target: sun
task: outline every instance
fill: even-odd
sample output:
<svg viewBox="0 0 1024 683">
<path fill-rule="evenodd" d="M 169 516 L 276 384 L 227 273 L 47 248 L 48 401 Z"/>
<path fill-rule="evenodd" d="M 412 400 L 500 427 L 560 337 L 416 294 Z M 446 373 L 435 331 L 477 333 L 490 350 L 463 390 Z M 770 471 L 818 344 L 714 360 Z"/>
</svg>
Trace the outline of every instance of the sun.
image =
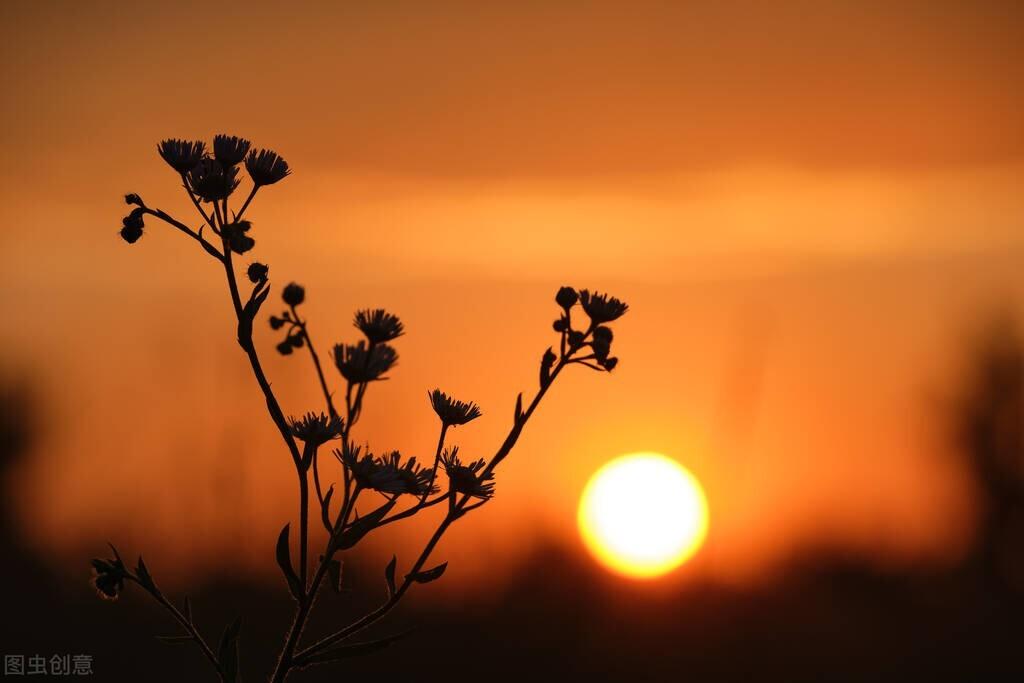
<svg viewBox="0 0 1024 683">
<path fill-rule="evenodd" d="M 625 455 L 608 462 L 592 475 L 581 496 L 578 512 L 580 533 L 587 547 L 602 564 L 616 573 L 634 578 L 653 578 L 665 574 L 689 559 L 704 542 L 708 525 L 708 506 L 702 487 L 693 475 L 676 461 L 661 454 L 645 452 Z"/>
</svg>

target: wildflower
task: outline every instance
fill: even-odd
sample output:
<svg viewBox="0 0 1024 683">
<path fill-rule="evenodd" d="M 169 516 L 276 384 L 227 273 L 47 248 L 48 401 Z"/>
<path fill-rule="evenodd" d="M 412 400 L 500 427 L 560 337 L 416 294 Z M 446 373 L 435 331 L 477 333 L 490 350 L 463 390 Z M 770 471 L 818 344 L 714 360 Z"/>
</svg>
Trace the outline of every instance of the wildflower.
<svg viewBox="0 0 1024 683">
<path fill-rule="evenodd" d="M 616 298 L 605 294 L 595 293 L 591 294 L 588 290 L 582 290 L 579 295 L 580 301 L 582 306 L 594 325 L 598 325 L 618 319 L 627 311 L 628 305 Z"/>
<path fill-rule="evenodd" d="M 247 156 L 245 162 L 246 168 L 255 185 L 260 186 L 274 184 L 290 174 L 287 162 L 276 153 L 270 150 L 261 150 L 257 153 L 254 149 Z"/>
<path fill-rule="evenodd" d="M 237 176 L 238 171 L 237 167 L 226 167 L 215 159 L 204 158 L 189 171 L 186 178 L 192 191 L 206 202 L 212 202 L 225 199 L 236 189 L 239 183 Z"/>
<path fill-rule="evenodd" d="M 349 471 L 358 486 L 378 491 L 387 494 L 398 494 L 405 491 L 405 484 L 397 467 L 393 467 L 388 463 L 376 458 L 367 450 L 365 455 L 360 456 L 360 446 L 347 446 L 341 450 L 335 450 L 334 454 Z"/>
<path fill-rule="evenodd" d="M 257 262 L 252 262 L 247 269 L 247 275 L 250 281 L 254 284 L 259 284 L 267 280 L 269 271 L 269 267 L 265 264 Z"/>
<path fill-rule="evenodd" d="M 396 492 L 420 496 L 428 495 L 436 492 L 438 488 L 431 483 L 435 475 L 431 469 L 418 465 L 415 457 L 410 458 L 402 465 L 400 451 L 394 451 L 389 454 L 378 459 L 379 467 L 387 468 L 396 472 L 401 483 L 401 490 Z"/>
<path fill-rule="evenodd" d="M 364 333 L 371 344 L 376 344 L 392 340 L 404 334 L 403 325 L 397 316 L 388 313 L 383 309 L 367 310 L 357 311 L 355 316 L 354 325 Z"/>
<path fill-rule="evenodd" d="M 339 344 L 334 347 L 334 360 L 339 371 L 348 382 L 358 384 L 383 379 L 383 375 L 396 364 L 398 355 L 394 348 L 386 344 L 377 344 L 371 348 L 361 341 L 354 345 L 343 345 Z"/>
<path fill-rule="evenodd" d="M 493 473 L 480 474 L 485 467 L 485 461 L 481 459 L 464 465 L 458 456 L 458 446 L 451 449 L 446 449 L 442 455 L 441 460 L 448 476 L 451 490 L 455 492 L 483 499 L 490 499 L 494 494 Z"/>
<path fill-rule="evenodd" d="M 158 144 L 158 152 L 163 159 L 180 174 L 185 174 L 197 165 L 205 156 L 206 152 L 204 143 L 200 141 L 188 141 L 176 139 L 167 139 Z"/>
<path fill-rule="evenodd" d="M 245 159 L 251 145 L 250 141 L 234 136 L 230 136 L 221 134 L 215 136 L 213 144 L 215 159 L 226 167 L 235 166 Z"/>
<path fill-rule="evenodd" d="M 429 393 L 431 405 L 445 427 L 463 425 L 481 416 L 482 412 L 478 405 L 472 402 L 466 403 L 452 398 L 436 388 L 434 391 Z"/>
<path fill-rule="evenodd" d="M 344 425 L 342 418 L 335 416 L 330 418 L 322 413 L 318 414 L 309 412 L 301 420 L 291 419 L 289 422 L 291 434 L 295 437 L 311 445 L 319 446 L 335 438 L 341 434 Z"/>
<path fill-rule="evenodd" d="M 303 287 L 294 282 L 287 285 L 282 292 L 282 298 L 284 302 L 290 306 L 297 306 L 303 303 L 305 294 Z"/>
<path fill-rule="evenodd" d="M 92 564 L 94 569 L 93 584 L 101 598 L 112 600 L 116 600 L 124 587 L 126 578 L 128 574 L 120 558 L 111 560 L 92 559 Z"/>
<path fill-rule="evenodd" d="M 270 326 L 273 330 L 277 330 L 281 328 L 285 324 L 286 320 L 277 316 L 272 315 L 269 319 Z"/>
<path fill-rule="evenodd" d="M 223 236 L 228 242 L 230 248 L 234 253 L 243 254 L 252 249 L 255 245 L 255 240 L 247 234 L 251 227 L 251 221 L 243 220 L 231 223 L 223 226 L 221 231 Z"/>
<path fill-rule="evenodd" d="M 556 303 L 567 311 L 578 302 L 578 294 L 572 287 L 564 286 L 561 287 L 556 295 Z"/>
<path fill-rule="evenodd" d="M 143 202 L 141 198 L 138 194 L 133 193 L 125 194 L 125 200 L 126 204 L 130 205 L 143 206 Z"/>
</svg>

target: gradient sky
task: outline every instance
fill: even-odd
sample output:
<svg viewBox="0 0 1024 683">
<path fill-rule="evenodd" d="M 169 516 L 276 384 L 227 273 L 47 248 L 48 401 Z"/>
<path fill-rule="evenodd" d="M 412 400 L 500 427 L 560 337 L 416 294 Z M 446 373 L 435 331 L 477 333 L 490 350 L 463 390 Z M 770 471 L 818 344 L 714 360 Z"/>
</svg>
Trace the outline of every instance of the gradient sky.
<svg viewBox="0 0 1024 683">
<path fill-rule="evenodd" d="M 64 540 L 58 555 L 114 534 L 143 546 L 149 528 L 176 542 L 161 552 L 190 568 L 219 564 L 224 547 L 264 564 L 269 539 L 291 509 L 292 492 L 278 485 L 287 468 L 229 332 L 222 284 L 193 248 L 157 226 L 133 249 L 115 238 L 127 190 L 182 217 L 189 209 L 154 149 L 159 138 L 239 134 L 282 152 L 296 173 L 258 198 L 253 210 L 258 258 L 270 261 L 275 282 L 299 279 L 310 289 L 309 312 L 322 346 L 351 335 L 352 309 L 388 305 L 409 322 L 399 367 L 359 436 L 415 455 L 434 439 L 424 392 L 437 384 L 482 403 L 488 416 L 459 439 L 484 452 L 500 438 L 516 393 L 531 386 L 554 312 L 549 296 L 564 282 L 615 290 L 634 307 L 617 336 L 622 365 L 612 377 L 574 376 L 553 397 L 501 477 L 499 498 L 442 549 L 470 567 L 480 546 L 514 557 L 533 534 L 552 533 L 572 543 L 573 507 L 587 475 L 603 461 L 627 451 L 661 449 L 690 467 L 707 485 L 713 517 L 708 549 L 696 562 L 723 578 L 757 575 L 803 543 L 850 544 L 885 562 L 946 556 L 963 542 L 968 487 L 948 457 L 937 405 L 953 388 L 964 340 L 992 309 L 1021 309 L 1024 255 L 1024 91 L 1024 8 L 1018 3 L 882 2 L 708 3 L 611 2 L 230 4 L 226 5 L 7 2 L 0 9 L 4 165 L 0 170 L 0 298 L 9 314 L 0 339 L 4 362 L 37 372 L 54 415 L 45 446 L 20 476 L 27 529 Z M 270 372 L 292 414 L 317 406 L 316 388 L 299 359 L 269 359 Z M 196 553 L 186 529 L 205 513 L 216 520 Z M 234 507 L 213 494 L 226 482 L 239 494 Z M 201 473 L 184 476 L 182 457 Z"/>
</svg>

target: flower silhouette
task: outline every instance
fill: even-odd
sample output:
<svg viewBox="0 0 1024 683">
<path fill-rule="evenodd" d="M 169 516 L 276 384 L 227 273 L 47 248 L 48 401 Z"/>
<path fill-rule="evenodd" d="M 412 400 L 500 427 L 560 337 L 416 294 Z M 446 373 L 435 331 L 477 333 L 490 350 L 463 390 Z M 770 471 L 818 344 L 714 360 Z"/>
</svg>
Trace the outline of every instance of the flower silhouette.
<svg viewBox="0 0 1024 683">
<path fill-rule="evenodd" d="M 235 166 L 245 159 L 251 145 L 250 141 L 234 136 L 230 136 L 221 134 L 215 136 L 213 141 L 214 155 L 216 160 L 226 167 Z"/>
<path fill-rule="evenodd" d="M 335 364 L 342 376 L 351 383 L 358 384 L 384 379 L 383 375 L 391 369 L 397 363 L 398 355 L 394 348 L 386 344 L 379 344 L 368 347 L 363 340 L 354 345 L 345 345 L 339 344 L 334 347 L 334 358 Z"/>
<path fill-rule="evenodd" d="M 329 417 L 322 413 L 308 413 L 300 420 L 293 419 L 289 421 L 292 435 L 310 445 L 317 447 L 337 437 L 342 433 L 344 422 L 340 417 Z"/>
<path fill-rule="evenodd" d="M 487 464 L 482 458 L 465 465 L 458 456 L 458 446 L 445 450 L 441 456 L 441 460 L 449 479 L 451 490 L 455 492 L 486 500 L 494 496 L 494 490 L 493 473 L 481 474 Z"/>
<path fill-rule="evenodd" d="M 449 427 L 463 425 L 481 416 L 482 413 L 478 405 L 472 402 L 467 403 L 454 399 L 438 389 L 436 389 L 429 393 L 430 402 L 435 412 L 441 420 L 443 425 Z"/>
<path fill-rule="evenodd" d="M 217 159 L 203 158 L 187 174 L 188 183 L 194 193 L 206 202 L 210 203 L 227 198 L 239 184 L 237 167 L 224 167 Z"/>
<path fill-rule="evenodd" d="M 256 186 L 270 185 L 278 182 L 291 173 L 286 161 L 273 151 L 264 149 L 259 151 L 251 151 L 246 158 L 245 163 L 248 173 Z"/>
<path fill-rule="evenodd" d="M 404 334 L 403 325 L 397 316 L 388 313 L 383 309 L 367 310 L 358 311 L 355 316 L 354 325 L 363 332 L 371 344 L 376 344 L 390 341 Z"/>
<path fill-rule="evenodd" d="M 176 139 L 169 139 L 158 143 L 158 152 L 163 159 L 180 174 L 185 174 L 197 165 L 206 155 L 205 143 L 198 141 L 188 141 Z"/>
<path fill-rule="evenodd" d="M 616 320 L 628 310 L 628 305 L 616 298 L 609 295 L 597 293 L 592 293 L 584 289 L 579 294 L 580 303 L 594 325 L 599 325 Z"/>
</svg>

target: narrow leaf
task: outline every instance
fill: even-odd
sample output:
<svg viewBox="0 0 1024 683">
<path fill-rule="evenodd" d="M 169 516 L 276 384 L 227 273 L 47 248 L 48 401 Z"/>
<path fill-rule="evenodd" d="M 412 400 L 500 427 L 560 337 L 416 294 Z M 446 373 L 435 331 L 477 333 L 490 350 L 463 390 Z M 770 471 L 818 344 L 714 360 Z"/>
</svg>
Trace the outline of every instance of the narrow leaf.
<svg viewBox="0 0 1024 683">
<path fill-rule="evenodd" d="M 159 591 L 150 573 L 143 560 L 143 558 L 140 554 L 138 561 L 136 572 L 140 582 L 145 588 L 155 594 L 159 594 Z"/>
<path fill-rule="evenodd" d="M 226 683 L 236 683 L 238 676 L 238 664 L 239 660 L 238 641 L 241 625 L 241 617 L 237 617 L 225 630 L 220 643 L 218 655 L 218 661 L 225 674 Z"/>
<path fill-rule="evenodd" d="M 520 392 L 517 398 L 515 410 L 515 422 L 517 423 L 521 420 L 523 416 L 522 403 L 522 393 Z"/>
<path fill-rule="evenodd" d="M 340 560 L 334 559 L 330 561 L 328 568 L 328 572 L 332 588 L 336 593 L 340 593 L 341 589 L 342 571 L 342 564 Z"/>
<path fill-rule="evenodd" d="M 282 530 L 277 541 L 276 554 L 277 563 L 284 574 L 292 594 L 297 600 L 302 600 L 303 589 L 300 581 L 292 566 L 290 554 L 289 541 L 289 536 L 290 524 L 286 524 Z"/>
<path fill-rule="evenodd" d="M 332 484 L 325 495 L 323 501 L 321 508 L 322 516 L 322 521 L 325 528 L 330 532 L 333 527 L 330 518 L 330 505 L 334 490 L 334 485 Z"/>
<path fill-rule="evenodd" d="M 376 527 L 377 525 L 395 505 L 395 499 L 392 499 L 377 509 L 353 522 L 337 539 L 337 548 L 343 550 L 351 548 L 368 533 Z"/>
<path fill-rule="evenodd" d="M 408 636 L 412 631 L 407 631 L 402 633 L 386 637 L 378 640 L 355 643 L 334 648 L 314 654 L 301 661 L 301 666 L 324 663 L 365 655 L 384 649 L 395 642 Z"/>
<path fill-rule="evenodd" d="M 397 559 L 395 555 L 393 555 L 385 570 L 385 577 L 387 582 L 389 597 L 393 597 L 396 592 L 395 574 Z"/>
<path fill-rule="evenodd" d="M 429 583 L 438 579 L 443 575 L 447 567 L 447 561 L 436 567 L 409 575 L 406 578 L 421 584 Z"/>
<path fill-rule="evenodd" d="M 191 635 L 180 635 L 176 636 L 156 636 L 156 639 L 166 644 L 173 645 L 191 642 L 193 639 Z"/>
</svg>

